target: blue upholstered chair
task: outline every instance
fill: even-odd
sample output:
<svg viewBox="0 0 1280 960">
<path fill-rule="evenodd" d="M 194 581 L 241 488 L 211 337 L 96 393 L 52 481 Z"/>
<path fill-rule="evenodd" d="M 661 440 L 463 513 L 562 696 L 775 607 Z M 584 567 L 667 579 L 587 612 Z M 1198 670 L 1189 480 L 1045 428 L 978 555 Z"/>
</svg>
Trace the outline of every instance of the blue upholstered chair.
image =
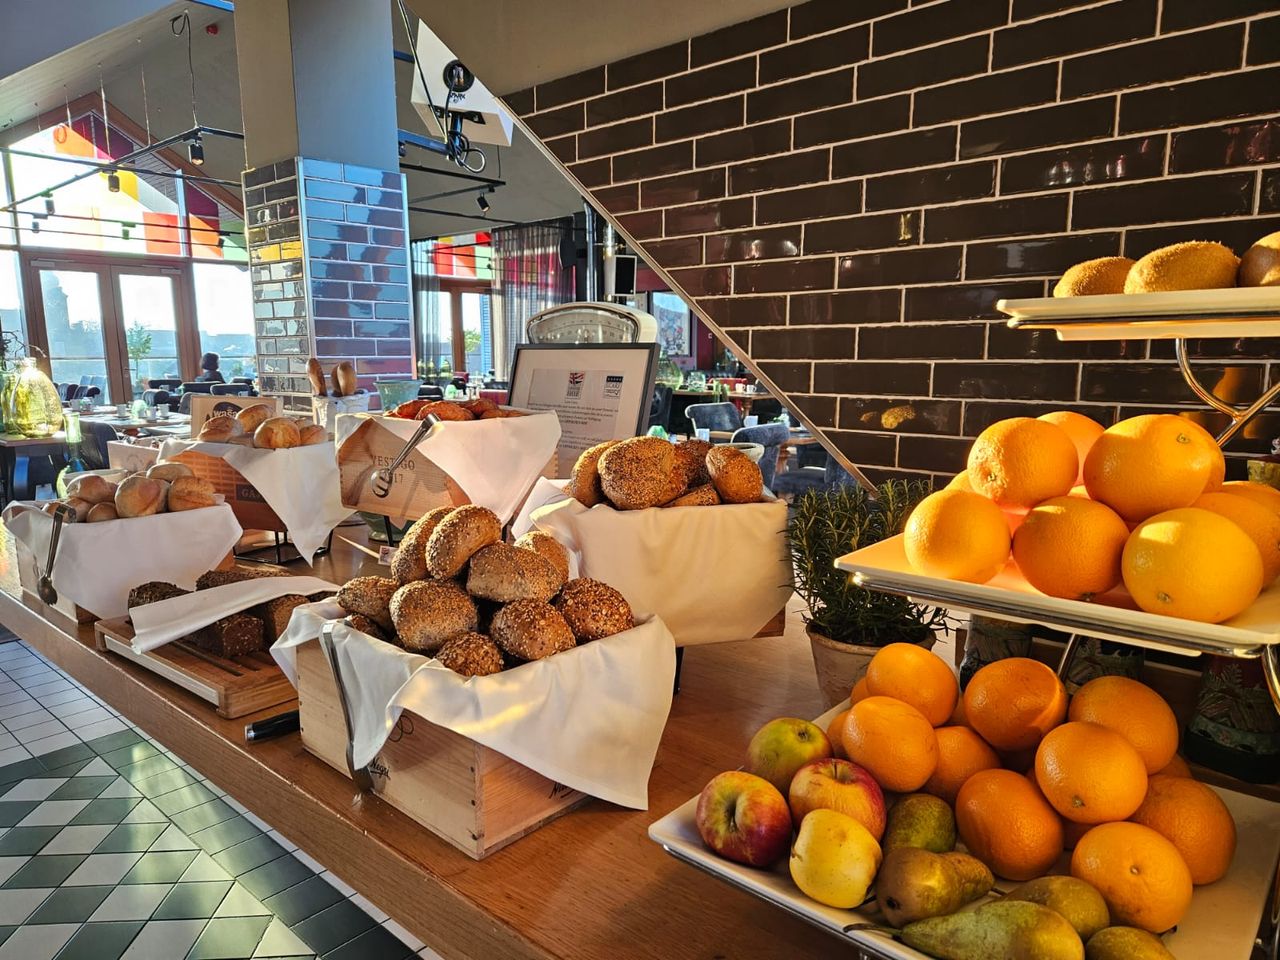
<svg viewBox="0 0 1280 960">
<path fill-rule="evenodd" d="M 824 467 L 806 466 L 787 470 L 777 476 L 771 488 L 776 496 L 792 498 L 809 490 L 818 489 L 828 489 L 835 486 L 855 484 L 857 481 L 827 452 Z"/>
<path fill-rule="evenodd" d="M 743 427 L 735 431 L 732 437 L 732 443 L 755 443 L 764 446 L 764 452 L 759 462 L 764 486 L 772 490 L 774 483 L 780 447 L 789 440 L 790 431 L 787 425 L 780 423 L 768 423 L 752 427 Z"/>
<path fill-rule="evenodd" d="M 686 415 L 696 429 L 708 429 L 714 431 L 736 431 L 743 427 L 741 416 L 736 406 L 730 402 L 713 403 L 691 404 L 686 408 Z"/>
</svg>

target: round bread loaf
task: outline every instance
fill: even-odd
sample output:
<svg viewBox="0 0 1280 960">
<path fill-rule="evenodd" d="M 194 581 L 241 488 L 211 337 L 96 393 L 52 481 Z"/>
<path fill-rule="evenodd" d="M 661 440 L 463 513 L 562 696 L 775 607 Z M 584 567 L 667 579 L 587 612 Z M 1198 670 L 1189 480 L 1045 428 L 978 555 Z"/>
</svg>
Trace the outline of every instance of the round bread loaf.
<svg viewBox="0 0 1280 960">
<path fill-rule="evenodd" d="M 496 411 L 500 409 L 498 404 L 489 399 L 481 397 L 466 401 L 459 405 L 477 418 L 481 417 L 483 414 Z"/>
<path fill-rule="evenodd" d="M 570 568 L 568 552 L 564 546 L 550 534 L 539 530 L 532 530 L 519 537 L 514 543 L 514 547 L 535 551 L 553 564 L 559 573 L 562 582 L 568 580 Z"/>
<path fill-rule="evenodd" d="M 74 522 L 85 522 L 94 504 L 84 499 L 74 496 L 69 496 L 60 502 L 73 510 L 75 514 Z"/>
<path fill-rule="evenodd" d="M 468 593 L 478 598 L 504 603 L 522 599 L 531 599 L 547 602 L 559 591 L 565 581 L 553 563 L 535 551 L 522 549 L 499 542 L 484 547 L 471 557 L 466 587 Z"/>
<path fill-rule="evenodd" d="M 451 638 L 445 642 L 435 654 L 436 659 L 443 665 L 465 677 L 492 675 L 502 671 L 504 667 L 504 659 L 500 650 L 490 638 L 482 634 L 474 632 L 465 632 Z"/>
<path fill-rule="evenodd" d="M 298 424 L 292 419 L 287 417 L 273 417 L 262 422 L 255 431 L 253 435 L 254 446 L 263 449 L 280 449 L 297 447 L 300 443 L 300 432 Z"/>
<path fill-rule="evenodd" d="M 1237 279 L 1240 286 L 1271 286 L 1280 285 L 1280 232 L 1274 232 L 1260 239 L 1249 248 L 1241 259 L 1238 271 Z"/>
<path fill-rule="evenodd" d="M 310 423 L 304 423 L 299 426 L 299 445 L 304 446 L 322 444 L 328 442 L 329 438 L 326 428 L 318 424 Z"/>
<path fill-rule="evenodd" d="M 1235 287 L 1239 260 L 1230 249 L 1216 242 L 1192 241 L 1159 248 L 1138 260 L 1129 271 L 1123 292 L 1131 294 Z"/>
<path fill-rule="evenodd" d="M 118 513 L 113 503 L 99 503 L 93 505 L 87 514 L 86 521 L 90 523 L 103 522 L 118 519 Z"/>
<path fill-rule="evenodd" d="M 215 415 L 206 420 L 200 429 L 197 439 L 208 442 L 228 442 L 233 438 L 246 435 L 243 426 L 235 417 L 227 415 Z"/>
<path fill-rule="evenodd" d="M 450 401 L 433 401 L 420 408 L 415 417 L 418 420 L 425 420 L 430 415 L 434 415 L 443 421 L 454 421 L 459 422 L 470 421 L 476 418 L 470 412 L 457 403 Z"/>
<path fill-rule="evenodd" d="M 168 484 L 161 480 L 135 475 L 126 479 L 119 484 L 114 500 L 114 505 L 120 518 L 131 518 L 152 515 L 164 509 L 167 494 Z"/>
<path fill-rule="evenodd" d="M 464 590 L 455 583 L 446 581 L 419 581 L 400 586 L 390 600 L 390 613 L 398 637 L 405 649 L 434 655 L 447 639 L 461 633 L 475 630 L 477 626 L 477 611 L 474 603 Z"/>
<path fill-rule="evenodd" d="M 1075 265 L 1069 268 L 1054 287 L 1052 295 L 1058 298 L 1124 293 L 1127 275 L 1134 264 L 1131 258 L 1115 256 L 1092 259 Z"/>
<path fill-rule="evenodd" d="M 93 473 L 74 477 L 67 485 L 67 492 L 69 497 L 77 497 L 93 504 L 113 502 L 117 488 L 117 484 Z"/>
<path fill-rule="evenodd" d="M 428 578 L 428 574 L 426 558 L 426 547 L 431 535 L 439 523 L 453 511 L 452 507 L 441 507 L 430 511 L 411 525 L 402 538 L 391 560 L 390 569 L 393 578 L 402 584 Z"/>
<path fill-rule="evenodd" d="M 177 512 L 202 508 L 216 505 L 215 491 L 211 482 L 202 478 L 192 476 L 188 477 L 179 477 L 170 484 L 167 499 L 167 507 L 170 512 Z"/>
<path fill-rule="evenodd" d="M 392 579 L 375 576 L 361 576 L 347 581 L 339 590 L 336 596 L 336 602 L 350 614 L 360 614 L 369 618 L 386 631 L 394 630 L 394 626 L 390 611 L 390 600 L 401 585 Z"/>
<path fill-rule="evenodd" d="M 710 478 L 706 465 L 706 456 L 714 447 L 710 442 L 695 438 L 674 445 L 675 471 L 679 473 L 683 481 L 682 491 L 708 483 Z"/>
<path fill-rule="evenodd" d="M 760 501 L 763 488 L 762 474 L 757 464 L 736 448 L 720 444 L 707 455 L 707 466 L 716 491 L 725 503 L 751 503 Z"/>
<path fill-rule="evenodd" d="M 601 639 L 631 629 L 634 625 L 633 613 L 629 604 L 620 592 L 603 582 L 588 578 L 579 578 L 567 582 L 553 605 L 564 618 L 578 641 L 583 642 Z"/>
<path fill-rule="evenodd" d="M 722 501 L 713 484 L 707 483 L 693 488 L 683 495 L 663 505 L 665 507 L 719 505 Z"/>
<path fill-rule="evenodd" d="M 598 467 L 599 460 L 606 451 L 622 441 L 609 440 L 588 448 L 580 455 L 571 471 L 569 482 L 564 491 L 589 509 L 604 500 Z"/>
<path fill-rule="evenodd" d="M 576 645 L 574 635 L 562 615 L 548 604 L 534 600 L 518 600 L 505 606 L 494 616 L 491 627 L 491 636 L 500 649 L 510 655 L 526 661 L 541 659 L 572 648 Z"/>
<path fill-rule="evenodd" d="M 172 482 L 180 478 L 194 476 L 193 470 L 185 464 L 180 462 L 159 462 L 148 469 L 145 475 L 150 478 Z"/>
<path fill-rule="evenodd" d="M 436 526 L 428 539 L 426 551 L 427 567 L 430 575 L 438 579 L 448 579 L 458 575 L 474 553 L 483 547 L 501 540 L 501 523 L 491 510 L 477 505 L 465 505 L 455 509 Z"/>
<path fill-rule="evenodd" d="M 346 623 L 352 628 L 380 640 L 387 640 L 387 634 L 379 624 L 363 614 L 353 613 L 344 618 Z"/>
<path fill-rule="evenodd" d="M 272 417 L 272 408 L 263 402 L 242 408 L 235 416 L 242 426 L 246 434 L 253 434 L 261 424 Z"/>
<path fill-rule="evenodd" d="M 625 440 L 606 450 L 599 460 L 599 468 L 602 492 L 620 510 L 644 509 L 658 505 L 678 495 L 680 490 L 673 490 L 674 446 L 668 441 L 658 437 L 643 436 Z"/>
</svg>

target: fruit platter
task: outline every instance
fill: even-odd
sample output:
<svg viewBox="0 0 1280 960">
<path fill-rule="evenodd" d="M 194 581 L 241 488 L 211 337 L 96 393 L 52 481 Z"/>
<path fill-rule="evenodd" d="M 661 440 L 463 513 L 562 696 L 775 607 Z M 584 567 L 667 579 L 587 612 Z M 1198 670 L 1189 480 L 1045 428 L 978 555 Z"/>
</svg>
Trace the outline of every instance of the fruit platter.
<svg viewBox="0 0 1280 960">
<path fill-rule="evenodd" d="M 1048 960 L 1246 960 L 1270 900 L 1280 849 L 1280 822 L 1270 801 L 1199 783 L 1178 754 L 1178 727 L 1171 708 L 1153 689 L 1128 677 L 1098 677 L 1070 697 L 1051 667 L 1017 656 L 990 664 L 976 672 L 962 694 L 947 662 L 925 648 L 899 642 L 880 649 L 847 701 L 813 721 L 779 717 L 755 732 L 738 768 L 714 776 L 699 795 L 651 825 L 648 835 L 673 856 L 881 957 L 971 960 L 1031 957 Z"/>
</svg>

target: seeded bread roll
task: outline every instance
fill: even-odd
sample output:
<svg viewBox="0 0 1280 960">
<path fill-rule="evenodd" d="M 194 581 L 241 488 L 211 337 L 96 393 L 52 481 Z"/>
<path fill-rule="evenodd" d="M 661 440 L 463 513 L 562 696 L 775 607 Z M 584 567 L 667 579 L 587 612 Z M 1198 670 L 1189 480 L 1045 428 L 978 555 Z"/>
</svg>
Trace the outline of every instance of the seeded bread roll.
<svg viewBox="0 0 1280 960">
<path fill-rule="evenodd" d="M 300 445 L 300 432 L 298 424 L 292 419 L 287 417 L 272 417 L 262 422 L 253 433 L 253 445 L 258 448 L 267 449 L 279 449 L 296 447 Z"/>
<path fill-rule="evenodd" d="M 237 437 L 245 436 L 244 426 L 234 417 L 227 415 L 215 415 L 208 418 L 201 427 L 197 439 L 207 442 L 217 442 L 226 443 Z"/>
<path fill-rule="evenodd" d="M 419 581 L 399 587 L 391 598 L 390 613 L 396 633 L 405 649 L 432 655 L 452 636 L 476 629 L 478 621 L 475 604 L 465 591 L 455 583 L 447 581 Z"/>
<path fill-rule="evenodd" d="M 401 586 L 393 579 L 375 576 L 364 576 L 351 579 L 339 589 L 336 599 L 338 604 L 349 613 L 358 613 L 368 617 L 385 630 L 390 631 L 395 629 L 390 609 L 391 598 Z"/>
<path fill-rule="evenodd" d="M 361 614 L 351 614 L 344 618 L 347 624 L 354 629 L 378 639 L 385 641 L 389 640 L 387 632 L 371 619 Z"/>
<path fill-rule="evenodd" d="M 707 456 L 707 466 L 716 491 L 725 503 L 754 503 L 761 499 L 763 488 L 762 474 L 757 464 L 736 448 L 722 445 L 714 448 Z"/>
<path fill-rule="evenodd" d="M 714 448 L 710 442 L 694 438 L 674 445 L 675 470 L 683 480 L 683 489 L 690 489 L 708 483 L 710 479 L 706 464 L 706 455 Z"/>
<path fill-rule="evenodd" d="M 453 511 L 452 507 L 440 507 L 429 512 L 413 523 L 403 537 L 390 563 L 390 570 L 392 577 L 402 584 L 428 578 L 426 547 L 431 535 L 439 523 Z"/>
<path fill-rule="evenodd" d="M 606 450 L 598 464 L 603 494 L 620 510 L 644 509 L 658 505 L 678 495 L 680 491 L 671 489 L 675 458 L 673 445 L 669 441 L 656 437 L 643 436 L 626 440 Z"/>
<path fill-rule="evenodd" d="M 234 416 L 242 425 L 246 434 L 253 434 L 261 424 L 272 417 L 272 408 L 264 403 L 258 403 L 243 408 Z"/>
<path fill-rule="evenodd" d="M 719 505 L 722 501 L 713 484 L 707 483 L 693 488 L 683 495 L 663 505 L 665 507 Z"/>
<path fill-rule="evenodd" d="M 600 581 L 588 578 L 578 578 L 568 582 L 553 605 L 564 618 L 579 643 L 603 638 L 631 629 L 634 625 L 633 612 L 625 598 L 614 588 Z"/>
<path fill-rule="evenodd" d="M 118 519 L 118 514 L 113 503 L 100 503 L 92 505 L 85 519 L 90 523 L 103 522 Z"/>
<path fill-rule="evenodd" d="M 133 588 L 128 594 L 127 605 L 129 609 L 185 595 L 191 592 L 172 583 L 160 581 L 151 581 Z"/>
<path fill-rule="evenodd" d="M 216 504 L 214 487 L 210 481 L 194 476 L 178 477 L 170 484 L 167 496 L 167 507 L 170 512 L 177 512 L 203 508 Z"/>
<path fill-rule="evenodd" d="M 112 503 L 117 489 L 117 484 L 95 474 L 88 474 L 75 477 L 67 485 L 67 491 L 68 497 L 77 497 L 92 504 L 107 503 Z M 148 470 L 148 476 L 152 475 Z"/>
<path fill-rule="evenodd" d="M 551 562 L 556 568 L 560 575 L 562 582 L 568 580 L 570 568 L 568 552 L 564 546 L 550 534 L 537 530 L 532 530 L 519 537 L 514 543 L 515 547 L 535 551 Z"/>
<path fill-rule="evenodd" d="M 491 636 L 500 649 L 506 653 L 523 660 L 538 660 L 572 648 L 576 645 L 573 632 L 562 616 L 548 604 L 534 600 L 518 600 L 505 606 L 494 616 L 491 628 Z"/>
<path fill-rule="evenodd" d="M 162 480 L 150 479 L 137 474 L 126 479 L 119 484 L 114 500 L 118 515 L 123 518 L 141 517 L 156 514 L 164 509 L 167 494 L 168 484 Z"/>
<path fill-rule="evenodd" d="M 531 550 L 520 549 L 503 543 L 494 543 L 479 550 L 471 558 L 466 586 L 468 592 L 477 598 L 506 603 L 522 599 L 533 599 L 547 603 L 560 589 L 565 580 L 551 561 Z"/>
<path fill-rule="evenodd" d="M 584 506 L 589 508 L 604 501 L 598 467 L 599 460 L 606 451 L 621 442 L 617 440 L 609 440 L 591 447 L 584 451 L 578 458 L 571 472 L 569 482 L 565 489 L 566 494 L 577 500 Z"/>
<path fill-rule="evenodd" d="M 475 632 L 466 632 L 453 637 L 444 643 L 435 654 L 436 659 L 442 664 L 462 676 L 486 676 L 500 672 L 505 668 L 502 653 L 489 637 Z"/>
<path fill-rule="evenodd" d="M 484 507 L 473 505 L 465 505 L 454 510 L 436 526 L 428 540 L 426 550 L 426 560 L 429 573 L 437 579 L 449 579 L 458 575 L 474 553 L 483 547 L 501 540 L 501 523 L 492 511 Z"/>
<path fill-rule="evenodd" d="M 290 572 L 278 567 L 264 566 L 247 567 L 241 566 L 234 566 L 224 570 L 212 570 L 200 575 L 196 582 L 196 590 L 203 590 L 223 585 L 268 577 L 280 577 L 293 575 Z"/>
</svg>

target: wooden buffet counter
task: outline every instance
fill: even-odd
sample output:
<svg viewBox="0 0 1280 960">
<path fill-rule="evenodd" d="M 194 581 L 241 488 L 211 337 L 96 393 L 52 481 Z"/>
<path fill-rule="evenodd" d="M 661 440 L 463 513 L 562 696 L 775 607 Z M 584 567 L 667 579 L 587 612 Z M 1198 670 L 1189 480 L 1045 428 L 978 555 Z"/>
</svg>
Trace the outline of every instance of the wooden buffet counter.
<svg viewBox="0 0 1280 960">
<path fill-rule="evenodd" d="M 681 682 L 650 783 L 650 811 L 630 811 L 594 800 L 477 863 L 379 800 L 359 793 L 350 781 L 304 751 L 298 733 L 248 746 L 242 737 L 245 723 L 289 709 L 286 705 L 232 721 L 219 718 L 210 705 L 136 665 L 94 649 L 91 624 L 73 634 L 22 605 L 12 540 L 0 526 L 0 622 L 331 869 L 446 958 L 599 958 L 698 958 L 826 958 L 850 949 L 806 924 L 671 859 L 645 836 L 648 825 L 695 794 L 713 774 L 739 764 L 751 734 L 767 720 L 781 715 L 811 717 L 823 712 L 806 639 L 794 610 L 785 636 L 687 649 Z M 338 528 L 331 555 L 318 561 L 315 574 L 340 583 L 361 571 L 376 572 L 362 528 Z"/>
</svg>

